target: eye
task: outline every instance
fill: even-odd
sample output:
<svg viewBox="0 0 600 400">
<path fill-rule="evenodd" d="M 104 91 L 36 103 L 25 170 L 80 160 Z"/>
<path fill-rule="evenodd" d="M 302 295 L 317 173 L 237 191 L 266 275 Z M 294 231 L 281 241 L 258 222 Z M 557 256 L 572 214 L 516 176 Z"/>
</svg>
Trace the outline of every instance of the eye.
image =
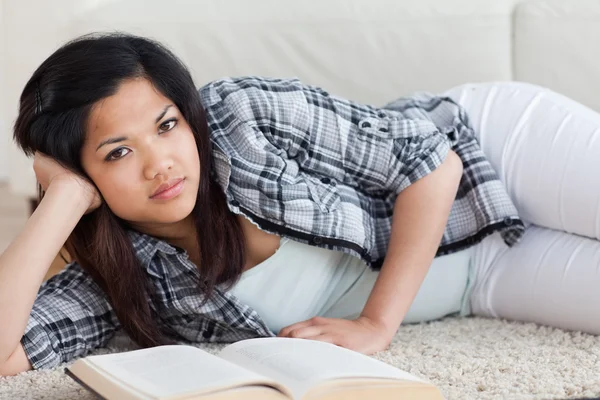
<svg viewBox="0 0 600 400">
<path fill-rule="evenodd" d="M 122 153 L 123 150 L 127 150 L 128 153 L 130 151 L 123 147 L 121 147 L 108 154 L 104 161 L 115 161 L 120 159 L 124 157 L 127 153 Z M 173 129 L 177 124 L 177 118 L 171 118 L 160 125 L 159 133 L 165 133 Z"/>
<path fill-rule="evenodd" d="M 123 157 L 126 153 L 116 158 L 113 156 L 118 154 L 123 150 L 127 150 L 128 152 L 128 149 L 121 147 L 108 154 L 108 156 L 104 159 L 107 161 L 114 161 L 119 159 Z"/>
<path fill-rule="evenodd" d="M 177 124 L 177 120 L 175 117 L 164 122 L 160 125 L 160 132 L 164 132 L 162 133 L 169 131 L 174 128 Z"/>
</svg>

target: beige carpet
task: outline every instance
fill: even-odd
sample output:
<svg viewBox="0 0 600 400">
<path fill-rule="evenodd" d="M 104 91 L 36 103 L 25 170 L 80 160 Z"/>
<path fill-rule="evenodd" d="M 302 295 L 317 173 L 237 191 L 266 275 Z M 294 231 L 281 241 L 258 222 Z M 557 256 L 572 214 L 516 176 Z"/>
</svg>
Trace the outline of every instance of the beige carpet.
<svg viewBox="0 0 600 400">
<path fill-rule="evenodd" d="M 403 326 L 389 350 L 375 355 L 378 359 L 430 380 L 437 385 L 448 399 L 551 399 L 585 397 L 593 397 L 600 394 L 600 337 L 528 324 L 476 318 L 449 318 L 426 324 Z M 54 370 L 27 372 L 15 377 L 0 378 L 0 399 L 93 399 L 94 397 L 65 375 L 62 366 Z M 96 353 L 123 350 L 130 346 L 130 341 L 120 334 L 110 342 L 108 349 L 100 349 Z M 214 353 L 224 345 L 203 345 L 199 347 Z"/>
</svg>

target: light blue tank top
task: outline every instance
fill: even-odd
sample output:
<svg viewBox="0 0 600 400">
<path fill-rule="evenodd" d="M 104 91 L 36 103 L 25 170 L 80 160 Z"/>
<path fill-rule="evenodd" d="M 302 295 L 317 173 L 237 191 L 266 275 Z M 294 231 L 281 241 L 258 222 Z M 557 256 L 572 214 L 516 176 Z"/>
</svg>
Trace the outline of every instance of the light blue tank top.
<svg viewBox="0 0 600 400">
<path fill-rule="evenodd" d="M 325 249 L 301 243 L 282 237 L 277 252 L 261 263 L 243 273 L 239 281 L 231 290 L 237 298 L 257 311 L 272 331 L 276 333 L 286 326 L 318 316 L 350 319 L 355 318 L 362 312 L 379 272 L 371 270 L 360 258 L 342 252 Z M 440 318 L 445 315 L 457 312 L 467 313 L 468 305 L 465 298 L 469 288 L 470 256 L 470 248 L 463 251 L 446 256 L 435 258 L 417 296 L 403 322 L 416 322 Z"/>
</svg>

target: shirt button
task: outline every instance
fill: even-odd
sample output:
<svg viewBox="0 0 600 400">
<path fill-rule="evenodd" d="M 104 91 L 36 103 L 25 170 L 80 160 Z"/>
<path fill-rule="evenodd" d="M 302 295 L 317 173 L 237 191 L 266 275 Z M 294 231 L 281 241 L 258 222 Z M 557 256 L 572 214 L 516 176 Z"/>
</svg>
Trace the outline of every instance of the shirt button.
<svg viewBox="0 0 600 400">
<path fill-rule="evenodd" d="M 325 184 L 329 184 L 331 183 L 331 179 L 327 177 L 323 177 L 322 179 L 321 177 L 321 182 Z"/>
<path fill-rule="evenodd" d="M 241 204 L 236 200 L 232 200 L 231 202 L 231 206 L 232 205 L 236 207 L 237 207 Z"/>
<path fill-rule="evenodd" d="M 506 226 L 509 226 L 513 224 L 513 220 L 509 217 L 504 218 L 504 221 L 503 221 Z"/>
<path fill-rule="evenodd" d="M 321 244 L 322 242 L 322 238 L 317 236 L 316 236 L 312 238 L 312 242 L 315 244 Z"/>
<path fill-rule="evenodd" d="M 367 121 L 363 121 L 361 124 L 361 128 L 370 128 L 371 126 L 371 124 Z"/>
<path fill-rule="evenodd" d="M 382 132 L 386 133 L 389 132 L 387 128 L 381 127 L 383 128 L 379 128 L 379 131 Z"/>
</svg>

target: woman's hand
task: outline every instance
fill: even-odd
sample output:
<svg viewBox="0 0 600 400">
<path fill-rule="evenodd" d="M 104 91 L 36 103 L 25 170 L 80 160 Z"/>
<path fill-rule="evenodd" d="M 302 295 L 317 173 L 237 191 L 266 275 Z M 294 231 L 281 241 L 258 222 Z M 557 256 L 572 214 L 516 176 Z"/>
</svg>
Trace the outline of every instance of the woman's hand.
<svg viewBox="0 0 600 400">
<path fill-rule="evenodd" d="M 83 200 L 87 206 L 86 214 L 94 210 L 100 206 L 102 202 L 101 196 L 95 186 L 86 179 L 60 165 L 56 160 L 38 151 L 34 154 L 34 160 L 33 167 L 36 177 L 44 192 L 48 189 L 50 185 L 65 185 L 69 187 L 69 190 L 74 190 L 81 195 Z"/>
<path fill-rule="evenodd" d="M 390 344 L 394 334 L 389 332 L 384 326 L 364 316 L 361 316 L 354 320 L 350 320 L 318 317 L 291 325 L 282 329 L 277 336 L 282 337 L 299 338 L 315 340 L 331 343 L 352 350 L 369 355 L 386 349 Z"/>
</svg>

